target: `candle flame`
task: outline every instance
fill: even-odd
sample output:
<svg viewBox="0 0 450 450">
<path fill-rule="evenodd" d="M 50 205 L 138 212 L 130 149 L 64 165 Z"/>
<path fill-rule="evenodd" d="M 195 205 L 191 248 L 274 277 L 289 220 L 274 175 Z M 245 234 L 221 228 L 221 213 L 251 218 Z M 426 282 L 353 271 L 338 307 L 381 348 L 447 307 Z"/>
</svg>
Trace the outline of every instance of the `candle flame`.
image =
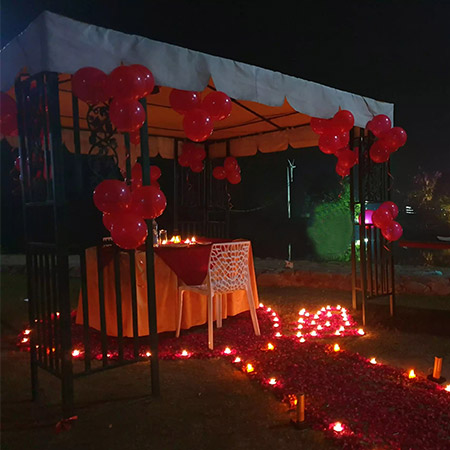
<svg viewBox="0 0 450 450">
<path fill-rule="evenodd" d="M 309 334 L 312 336 L 317 336 L 317 332 L 314 330 Z"/>
<path fill-rule="evenodd" d="M 329 310 L 326 315 L 328 318 L 332 316 L 331 312 Z"/>
<path fill-rule="evenodd" d="M 232 362 L 237 363 L 241 362 L 241 359 L 238 355 L 234 360 L 234 361 Z"/>
<path fill-rule="evenodd" d="M 318 314 L 315 314 L 314 317 L 314 319 L 318 319 L 319 318 Z"/>
<path fill-rule="evenodd" d="M 24 337 L 23 336 L 21 343 L 27 343 L 29 339 L 30 338 Z"/>
<path fill-rule="evenodd" d="M 298 327 L 298 329 L 303 329 L 303 325 L 299 324 Z"/>
<path fill-rule="evenodd" d="M 339 310 L 341 310 L 342 306 L 341 308 L 341 305 L 337 305 L 336 309 Z"/>
<path fill-rule="evenodd" d="M 259 308 L 263 308 L 265 306 L 261 303 L 259 303 Z"/>
<path fill-rule="evenodd" d="M 304 315 L 305 313 L 305 309 L 304 308 L 299 311 L 299 315 Z"/>
<path fill-rule="evenodd" d="M 335 352 L 339 352 L 340 350 L 340 346 L 336 343 L 333 348 Z"/>
<path fill-rule="evenodd" d="M 277 382 L 276 378 L 270 378 L 269 383 L 271 385 L 276 385 L 277 383 Z"/>
<path fill-rule="evenodd" d="M 166 240 L 162 240 L 161 244 L 162 242 L 162 245 L 166 245 L 168 241 L 165 239 Z"/>
<path fill-rule="evenodd" d="M 189 354 L 187 350 L 183 350 L 181 354 L 181 356 L 185 357 L 189 355 Z"/>
<path fill-rule="evenodd" d="M 272 310 L 269 306 L 267 309 L 267 312 L 273 311 Z"/>
<path fill-rule="evenodd" d="M 337 432 L 341 432 L 345 429 L 344 428 L 341 422 L 336 422 L 333 426 L 333 430 Z"/>
<path fill-rule="evenodd" d="M 330 327 L 331 325 L 329 321 L 328 320 L 325 324 L 325 326 Z"/>
<path fill-rule="evenodd" d="M 364 335 L 365 333 L 363 329 L 361 328 L 359 329 L 357 330 L 359 331 L 357 331 L 359 335 Z"/>
<path fill-rule="evenodd" d="M 371 358 L 369 362 L 372 364 L 376 365 L 377 363 L 376 358 L 374 357 L 372 358 Z"/>
<path fill-rule="evenodd" d="M 149 351 L 146 352 L 146 357 L 150 357 L 151 356 L 151 352 Z"/>
<path fill-rule="evenodd" d="M 248 363 L 246 367 L 247 374 L 248 373 L 254 372 L 254 366 L 253 368 L 252 364 Z"/>
<path fill-rule="evenodd" d="M 305 341 L 305 339 L 303 336 L 302 339 L 301 337 L 299 341 L 302 343 L 306 342 Z"/>
<path fill-rule="evenodd" d="M 194 243 L 196 242 L 196 239 L 194 235 L 191 239 L 191 242 Z"/>
<path fill-rule="evenodd" d="M 275 347 L 274 346 L 272 343 L 268 343 L 267 345 L 267 349 L 270 350 L 274 350 Z"/>
<path fill-rule="evenodd" d="M 315 325 L 316 323 L 315 319 L 314 321 L 313 319 L 311 322 L 311 325 Z"/>
<path fill-rule="evenodd" d="M 416 378 L 416 373 L 415 375 L 414 369 L 411 369 L 408 376 L 409 376 L 410 379 Z"/>
<path fill-rule="evenodd" d="M 330 305 L 327 305 L 326 308 L 328 310 L 332 309 L 331 308 Z"/>
<path fill-rule="evenodd" d="M 279 322 L 279 318 L 278 317 L 274 317 L 273 320 L 275 322 Z"/>
<path fill-rule="evenodd" d="M 224 351 L 224 354 L 230 354 L 231 353 L 231 349 L 228 347 L 226 347 Z"/>
<path fill-rule="evenodd" d="M 80 350 L 76 349 L 75 348 L 72 352 L 72 356 L 75 357 L 76 357 L 80 355 Z"/>
<path fill-rule="evenodd" d="M 321 330 L 324 328 L 320 325 L 318 325 L 317 330 Z"/>
<path fill-rule="evenodd" d="M 276 328 L 280 326 L 279 323 L 275 322 L 277 323 L 273 323 L 275 324 L 272 326 Z"/>
<path fill-rule="evenodd" d="M 296 336 L 299 338 L 303 335 L 302 334 L 301 332 L 298 332 Z"/>
<path fill-rule="evenodd" d="M 278 331 L 275 335 L 275 337 L 280 337 L 283 335 L 279 332 Z"/>
<path fill-rule="evenodd" d="M 29 335 L 31 333 L 31 329 L 25 329 L 23 333 L 25 334 L 23 335 Z"/>
<path fill-rule="evenodd" d="M 448 384 L 447 386 L 446 384 L 445 391 L 450 392 L 450 384 Z"/>
</svg>

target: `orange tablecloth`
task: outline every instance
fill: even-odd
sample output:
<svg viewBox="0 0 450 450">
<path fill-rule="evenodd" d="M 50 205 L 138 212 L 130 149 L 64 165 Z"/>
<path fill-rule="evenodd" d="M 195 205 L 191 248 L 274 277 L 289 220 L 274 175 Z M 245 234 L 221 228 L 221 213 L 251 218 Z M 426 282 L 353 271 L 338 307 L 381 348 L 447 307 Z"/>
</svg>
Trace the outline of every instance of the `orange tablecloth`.
<svg viewBox="0 0 450 450">
<path fill-rule="evenodd" d="M 176 331 L 178 284 L 177 275 L 156 253 L 154 257 L 155 267 L 155 284 L 157 308 L 157 332 Z M 100 330 L 100 314 L 98 288 L 97 255 L 97 247 L 86 249 L 87 282 L 89 317 L 89 326 L 96 329 Z M 114 268 L 114 259 L 105 259 L 103 272 L 104 280 L 105 311 L 107 334 L 111 336 L 117 336 L 117 321 Z M 136 251 L 136 281 L 139 336 L 149 335 L 148 321 L 147 292 L 145 269 L 145 252 Z M 123 337 L 133 337 L 129 257 L 127 253 L 120 252 L 120 272 L 121 284 Z M 187 291 L 184 295 L 184 300 L 182 322 L 182 328 L 187 329 L 207 322 L 207 316 L 206 297 Z M 223 319 L 248 310 L 248 304 L 245 291 L 239 291 L 235 293 L 224 295 L 222 313 Z M 249 261 L 249 268 L 255 303 L 259 303 L 252 254 L 250 250 Z M 83 324 L 83 313 L 82 300 L 80 295 L 76 320 L 77 324 Z M 182 257 L 186 257 L 185 248 Z"/>
</svg>

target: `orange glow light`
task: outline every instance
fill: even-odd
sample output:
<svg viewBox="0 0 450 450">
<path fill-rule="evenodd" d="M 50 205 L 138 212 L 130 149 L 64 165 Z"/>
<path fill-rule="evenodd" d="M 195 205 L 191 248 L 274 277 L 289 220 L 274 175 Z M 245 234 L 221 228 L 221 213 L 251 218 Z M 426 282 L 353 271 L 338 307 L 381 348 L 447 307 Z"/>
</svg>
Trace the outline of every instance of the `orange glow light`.
<svg viewBox="0 0 450 450">
<path fill-rule="evenodd" d="M 76 349 L 75 348 L 72 352 L 72 356 L 75 357 L 76 357 L 80 355 L 80 350 Z"/>
<path fill-rule="evenodd" d="M 411 369 L 408 376 L 409 376 L 410 379 L 416 378 L 416 375 L 413 369 Z"/>
<path fill-rule="evenodd" d="M 339 352 L 340 350 L 340 346 L 336 343 L 333 348 L 335 352 Z"/>
<path fill-rule="evenodd" d="M 151 352 L 149 351 L 147 351 L 145 355 L 147 356 L 145 357 L 150 357 L 151 356 Z"/>
<path fill-rule="evenodd" d="M 254 366 L 253 368 L 252 364 L 248 363 L 246 367 L 246 368 L 247 373 L 251 373 L 254 372 Z"/>
<path fill-rule="evenodd" d="M 270 350 L 274 350 L 274 348 L 275 348 L 273 344 L 269 343 L 267 345 L 267 349 Z"/>
</svg>

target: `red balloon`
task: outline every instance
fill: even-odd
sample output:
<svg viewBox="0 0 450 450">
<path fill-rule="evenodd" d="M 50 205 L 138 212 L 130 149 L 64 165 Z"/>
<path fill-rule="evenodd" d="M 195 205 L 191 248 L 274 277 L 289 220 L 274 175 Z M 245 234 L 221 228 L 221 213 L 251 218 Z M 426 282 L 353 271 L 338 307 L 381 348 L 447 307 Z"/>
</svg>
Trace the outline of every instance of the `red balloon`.
<svg viewBox="0 0 450 450">
<path fill-rule="evenodd" d="M 95 189 L 93 195 L 94 204 L 99 210 L 105 213 L 124 212 L 129 208 L 131 201 L 131 194 L 127 185 L 123 181 L 107 179 L 101 182 Z"/>
<path fill-rule="evenodd" d="M 72 90 L 73 94 L 83 101 L 90 104 L 96 104 L 102 102 L 106 102 L 109 98 L 107 87 L 107 75 L 102 71 L 93 67 L 85 67 L 78 70 L 72 77 Z"/>
<path fill-rule="evenodd" d="M 392 222 L 381 229 L 382 235 L 389 241 L 395 241 L 399 239 L 402 235 L 403 233 L 403 229 L 401 225 L 397 222 L 396 221 L 392 221 Z"/>
<path fill-rule="evenodd" d="M 155 181 L 159 179 L 161 176 L 161 169 L 157 166 L 150 166 L 150 177 L 151 181 Z"/>
<path fill-rule="evenodd" d="M 393 220 L 393 219 L 392 215 L 390 211 L 386 209 L 382 209 L 378 208 L 372 215 L 372 221 L 375 226 L 379 228 L 383 228 L 390 224 Z"/>
<path fill-rule="evenodd" d="M 376 116 L 371 120 L 367 123 L 366 128 L 372 132 L 376 137 L 380 137 L 382 133 L 383 133 L 390 129 L 392 125 L 391 126 L 391 121 L 389 117 L 385 115 L 381 114 Z"/>
<path fill-rule="evenodd" d="M 333 130 L 337 133 L 343 133 L 349 131 L 353 128 L 354 124 L 354 116 L 350 111 L 346 110 L 342 110 L 337 112 L 334 116 L 331 121 L 331 126 Z"/>
<path fill-rule="evenodd" d="M 383 163 L 388 161 L 390 156 L 390 151 L 388 147 L 385 142 L 382 141 L 384 140 L 376 140 L 372 145 L 369 151 L 369 155 L 372 160 L 376 163 Z"/>
<path fill-rule="evenodd" d="M 174 89 L 173 88 L 169 96 L 169 101 L 171 106 L 177 113 L 182 114 L 186 114 L 187 112 L 200 107 L 201 99 L 199 93 L 193 91 L 189 91 Z"/>
<path fill-rule="evenodd" d="M 319 118 L 311 117 L 310 124 L 311 130 L 317 134 L 323 134 L 329 132 L 329 127 L 331 122 L 330 119 L 323 119 Z"/>
<path fill-rule="evenodd" d="M 116 100 L 136 100 L 142 97 L 147 87 L 147 82 L 141 74 L 141 70 L 128 66 L 123 66 L 116 67 L 109 75 L 107 81 L 107 89 L 109 94 Z"/>
<path fill-rule="evenodd" d="M 138 129 L 137 131 L 131 132 L 129 134 L 130 141 L 132 144 L 137 145 L 140 143 L 140 132 Z"/>
<path fill-rule="evenodd" d="M 227 179 L 229 183 L 234 185 L 240 183 L 241 181 L 241 177 L 240 172 L 239 172 L 237 170 L 227 173 Z"/>
<path fill-rule="evenodd" d="M 229 173 L 234 171 L 239 167 L 238 162 L 236 158 L 232 156 L 229 156 L 225 158 L 224 163 L 224 167 L 226 172 Z"/>
<path fill-rule="evenodd" d="M 187 153 L 184 152 L 179 155 L 178 160 L 179 165 L 183 167 L 188 167 L 191 165 L 191 161 L 189 156 L 188 153 Z"/>
<path fill-rule="evenodd" d="M 222 120 L 230 116 L 232 108 L 232 102 L 229 96 L 222 92 L 216 91 L 212 92 L 205 97 L 200 107 L 207 112 L 211 119 L 218 121 Z"/>
<path fill-rule="evenodd" d="M 0 96 L 0 133 L 4 136 L 11 136 L 16 135 L 17 131 L 17 106 L 15 100 L 5 93 L 1 91 Z"/>
<path fill-rule="evenodd" d="M 344 169 L 350 169 L 356 164 L 357 160 L 357 153 L 347 148 L 339 152 L 338 157 L 338 165 L 339 165 Z"/>
<path fill-rule="evenodd" d="M 320 136 L 318 144 L 319 148 L 323 153 L 328 154 L 332 154 L 334 153 L 343 147 L 341 139 L 339 135 L 325 133 Z"/>
<path fill-rule="evenodd" d="M 111 232 L 112 224 L 113 226 L 114 219 L 117 215 L 117 213 L 112 214 L 108 213 L 103 213 L 102 221 L 106 229 Z"/>
<path fill-rule="evenodd" d="M 398 207 L 394 202 L 390 201 L 385 201 L 380 205 L 378 209 L 383 209 L 388 210 L 391 214 L 392 218 L 395 219 L 398 215 L 399 211 Z"/>
<path fill-rule="evenodd" d="M 339 137 L 341 142 L 343 146 L 347 146 L 349 144 L 349 140 L 350 136 L 349 132 L 344 132 L 340 134 L 339 133 Z"/>
<path fill-rule="evenodd" d="M 136 249 L 144 243 L 148 234 L 148 229 L 145 220 L 141 217 L 129 211 L 125 212 L 127 213 L 114 215 L 111 227 L 111 236 L 116 245 L 124 249 Z"/>
<path fill-rule="evenodd" d="M 381 134 L 380 138 L 388 147 L 391 152 L 395 151 L 406 143 L 407 139 L 407 135 L 404 129 L 400 127 L 393 127 L 393 128 Z"/>
<path fill-rule="evenodd" d="M 204 111 L 200 109 L 194 109 L 186 113 L 183 122 L 183 126 L 186 136 L 191 140 L 197 142 L 201 142 L 206 140 L 213 132 L 213 122 L 208 114 Z"/>
<path fill-rule="evenodd" d="M 193 161 L 190 166 L 191 170 L 195 173 L 199 173 L 203 171 L 204 166 L 202 161 Z"/>
<path fill-rule="evenodd" d="M 143 85 L 143 89 L 140 93 L 139 98 L 145 97 L 149 94 L 151 94 L 154 88 L 155 84 L 153 75 L 151 71 L 146 67 L 142 65 L 138 64 L 133 64 L 129 67 L 133 69 L 139 74 L 139 77 L 144 81 Z"/>
<path fill-rule="evenodd" d="M 218 166 L 213 169 L 213 177 L 217 179 L 218 180 L 223 180 L 227 177 L 227 173 L 224 167 L 220 166 Z"/>
<path fill-rule="evenodd" d="M 348 168 L 342 167 L 338 162 L 335 169 L 337 174 L 343 178 L 349 175 L 350 174 L 350 170 Z"/>
<path fill-rule="evenodd" d="M 142 186 L 133 191 L 132 195 L 131 210 L 136 214 L 146 219 L 153 219 L 159 217 L 165 210 L 167 203 L 165 195 L 158 187 L 152 185 L 150 186 Z"/>
<path fill-rule="evenodd" d="M 131 133 L 136 131 L 145 123 L 145 111 L 141 104 L 136 100 L 113 100 L 111 104 L 109 112 L 111 121 L 118 131 L 127 132 Z"/>
<path fill-rule="evenodd" d="M 191 159 L 194 161 L 203 161 L 206 157 L 206 152 L 203 146 L 195 146 L 192 151 L 191 154 Z"/>
</svg>

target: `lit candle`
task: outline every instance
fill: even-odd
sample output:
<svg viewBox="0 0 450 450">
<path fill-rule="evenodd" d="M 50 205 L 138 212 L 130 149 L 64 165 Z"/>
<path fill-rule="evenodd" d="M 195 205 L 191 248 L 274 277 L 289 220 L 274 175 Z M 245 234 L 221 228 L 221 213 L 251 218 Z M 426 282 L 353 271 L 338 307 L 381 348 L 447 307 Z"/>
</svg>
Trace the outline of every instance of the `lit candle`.
<svg viewBox="0 0 450 450">
<path fill-rule="evenodd" d="M 359 330 L 357 331 L 359 335 L 364 335 L 365 334 L 364 330 L 360 328 L 361 329 L 357 329 Z"/>
<path fill-rule="evenodd" d="M 312 336 L 317 336 L 317 332 L 314 330 L 310 333 L 311 335 Z"/>
<path fill-rule="evenodd" d="M 326 315 L 328 318 L 332 316 L 331 312 L 329 310 Z"/>
<path fill-rule="evenodd" d="M 25 329 L 23 333 L 25 334 L 23 335 L 28 335 L 32 332 L 31 331 L 30 329 Z"/>
<path fill-rule="evenodd" d="M 241 362 L 241 359 L 238 355 L 234 360 L 234 361 L 232 362 L 237 363 Z"/>
<path fill-rule="evenodd" d="M 191 239 L 192 244 L 193 243 L 196 243 L 196 239 L 194 235 Z"/>
<path fill-rule="evenodd" d="M 337 310 L 341 310 L 341 305 L 337 305 L 337 309 L 336 307 Z"/>
<path fill-rule="evenodd" d="M 269 380 L 269 384 L 272 385 L 276 385 L 277 383 L 276 378 L 272 378 Z"/>
<path fill-rule="evenodd" d="M 334 348 L 333 348 L 335 352 L 339 352 L 340 350 L 340 346 L 336 343 L 335 345 L 334 343 Z"/>
<path fill-rule="evenodd" d="M 259 308 L 263 308 L 265 306 L 261 303 L 259 303 Z"/>
<path fill-rule="evenodd" d="M 252 364 L 248 363 L 246 367 L 247 374 L 248 373 L 254 372 L 254 366 L 253 368 Z"/>
<path fill-rule="evenodd" d="M 303 335 L 302 334 L 301 332 L 298 332 L 296 336 L 299 338 Z"/>
<path fill-rule="evenodd" d="M 413 369 L 411 369 L 408 376 L 409 376 L 410 379 L 416 378 L 416 375 Z"/>
<path fill-rule="evenodd" d="M 318 329 L 319 331 L 323 329 L 324 328 L 320 325 L 318 325 L 317 327 L 317 331 Z"/>
<path fill-rule="evenodd" d="M 183 350 L 181 354 L 181 356 L 185 357 L 188 356 L 189 352 L 188 354 L 187 350 Z"/>
<path fill-rule="evenodd" d="M 304 422 L 305 418 L 305 398 L 304 394 L 299 394 L 298 396 L 297 394 L 296 414 L 296 422 L 299 423 Z"/>
<path fill-rule="evenodd" d="M 299 342 L 302 343 L 306 342 L 305 341 L 305 338 L 303 337 L 301 338 L 300 338 Z"/>
<path fill-rule="evenodd" d="M 275 335 L 275 337 L 280 337 L 283 335 L 279 332 L 278 331 Z"/>
<path fill-rule="evenodd" d="M 374 357 L 372 358 L 371 358 L 369 362 L 372 364 L 376 365 L 377 363 L 376 358 Z"/>
<path fill-rule="evenodd" d="M 343 431 L 344 430 L 343 426 L 340 422 L 336 422 L 333 426 L 333 429 L 334 431 L 339 433 Z"/>
<path fill-rule="evenodd" d="M 231 349 L 228 347 L 226 347 L 224 351 L 224 354 L 230 354 L 231 353 Z"/>
<path fill-rule="evenodd" d="M 331 325 L 329 321 L 328 320 L 325 324 L 325 326 L 330 327 Z"/>
<path fill-rule="evenodd" d="M 269 350 L 274 350 L 275 347 L 274 346 L 272 343 L 268 343 L 267 348 Z"/>
<path fill-rule="evenodd" d="M 151 352 L 149 351 L 146 352 L 146 357 L 150 357 L 151 356 Z"/>
<path fill-rule="evenodd" d="M 433 378 L 437 380 L 440 379 L 441 375 L 442 367 L 442 359 L 443 358 L 435 357 L 433 373 Z"/>
<path fill-rule="evenodd" d="M 448 384 L 447 386 L 446 384 L 445 391 L 450 392 L 450 384 Z"/>
<path fill-rule="evenodd" d="M 74 349 L 72 352 L 72 356 L 75 357 L 76 357 L 80 355 L 80 351 L 78 349 Z"/>
</svg>

